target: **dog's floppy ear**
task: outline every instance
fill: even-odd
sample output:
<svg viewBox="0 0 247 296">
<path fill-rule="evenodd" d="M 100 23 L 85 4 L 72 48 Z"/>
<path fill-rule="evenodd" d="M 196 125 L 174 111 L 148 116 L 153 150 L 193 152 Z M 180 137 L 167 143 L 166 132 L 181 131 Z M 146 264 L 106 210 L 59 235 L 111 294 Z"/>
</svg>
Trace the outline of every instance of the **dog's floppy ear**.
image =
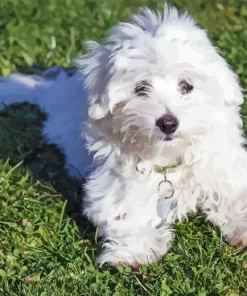
<svg viewBox="0 0 247 296">
<path fill-rule="evenodd" d="M 109 105 L 107 96 L 105 91 L 108 83 L 110 72 L 110 55 L 111 51 L 109 46 L 101 45 L 96 42 L 88 41 L 87 46 L 89 50 L 89 53 L 80 58 L 75 61 L 75 63 L 79 68 L 84 77 L 85 81 L 85 85 L 89 95 L 89 99 L 88 97 L 90 107 L 89 108 L 88 114 L 90 118 L 96 120 L 101 119 L 107 115 L 109 111 Z"/>
<path fill-rule="evenodd" d="M 220 57 L 220 64 L 216 71 L 215 72 L 216 79 L 220 87 L 221 91 L 221 97 L 222 95 L 226 106 L 236 106 L 236 107 L 240 105 L 244 102 L 242 91 L 239 80 L 238 76 L 232 71 L 230 67 L 223 58 Z"/>
</svg>

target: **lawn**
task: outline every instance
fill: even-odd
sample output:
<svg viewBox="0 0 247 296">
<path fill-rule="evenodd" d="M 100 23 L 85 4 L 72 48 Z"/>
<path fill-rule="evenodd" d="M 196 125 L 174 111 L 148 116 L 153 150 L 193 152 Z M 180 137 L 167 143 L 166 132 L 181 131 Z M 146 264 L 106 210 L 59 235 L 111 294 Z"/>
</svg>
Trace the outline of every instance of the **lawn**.
<svg viewBox="0 0 247 296">
<path fill-rule="evenodd" d="M 100 241 L 97 237 L 97 232 L 80 214 L 80 180 L 73 180 L 68 177 L 63 167 L 64 156 L 57 146 L 46 142 L 40 131 L 47 115 L 41 112 L 37 106 L 24 103 L 7 108 L 0 113 L 0 295 L 40 295 L 44 296 L 81 295 L 112 295 L 116 296 L 147 295 L 190 295 L 194 296 L 219 295 L 232 296 L 247 295 L 247 251 L 240 253 L 223 241 L 218 230 L 210 224 L 204 222 L 202 216 L 191 217 L 187 222 L 175 224 L 176 237 L 171 250 L 159 263 L 148 267 L 143 266 L 137 271 L 121 267 L 114 269 L 107 266 L 99 267 L 95 266 L 95 258 L 100 248 Z M 7 75 L 13 72 L 38 73 L 49 66 L 58 65 L 70 68 L 74 58 L 85 52 L 84 41 L 88 39 L 101 40 L 105 37 L 109 28 L 121 20 L 127 20 L 130 14 L 137 11 L 138 6 L 147 5 L 154 8 L 162 6 L 163 1 L 143 0 L 41 0 L 0 0 L 0 75 Z M 240 77 L 243 90 L 247 85 L 247 2 L 243 0 L 169 0 L 180 9 L 186 8 L 208 32 L 210 38 Z M 247 129 L 247 101 L 242 107 L 245 133 Z"/>
</svg>

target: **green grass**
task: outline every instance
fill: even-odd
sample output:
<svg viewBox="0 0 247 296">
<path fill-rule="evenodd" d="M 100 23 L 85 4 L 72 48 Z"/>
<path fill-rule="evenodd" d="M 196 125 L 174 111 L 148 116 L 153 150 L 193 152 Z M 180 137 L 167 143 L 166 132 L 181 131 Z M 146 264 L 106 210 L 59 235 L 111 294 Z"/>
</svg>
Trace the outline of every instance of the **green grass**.
<svg viewBox="0 0 247 296">
<path fill-rule="evenodd" d="M 142 295 L 201 295 L 247 295 L 247 252 L 239 253 L 223 241 L 218 230 L 210 224 L 204 223 L 201 216 L 191 217 L 188 222 L 175 224 L 176 237 L 171 251 L 157 264 L 147 267 L 141 267 L 139 271 L 120 267 L 116 270 L 106 266 L 99 268 L 95 266 L 95 257 L 99 251 L 100 245 L 96 231 L 81 217 L 78 211 L 80 201 L 78 187 L 80 180 L 71 180 L 64 169 L 64 156 L 55 145 L 47 143 L 41 133 L 41 129 L 46 117 L 36 106 L 27 104 L 17 104 L 0 112 L 0 206 L 0 295 L 113 295 L 117 296 Z M 37 72 L 53 64 L 71 68 L 73 58 L 84 52 L 84 41 L 88 39 L 101 40 L 105 37 L 109 28 L 120 20 L 124 20 L 142 4 L 154 7 L 160 7 L 164 1 L 140 0 L 108 0 L 104 1 L 88 0 L 0 0 L 0 74 L 5 75 L 15 71 Z M 247 4 L 245 0 L 226 0 L 222 1 L 206 0 L 191 1 L 169 0 L 180 9 L 187 8 L 197 19 L 200 25 L 208 29 L 209 36 L 240 77 L 243 88 L 247 86 Z M 247 102 L 242 108 L 245 131 L 247 130 Z"/>
</svg>

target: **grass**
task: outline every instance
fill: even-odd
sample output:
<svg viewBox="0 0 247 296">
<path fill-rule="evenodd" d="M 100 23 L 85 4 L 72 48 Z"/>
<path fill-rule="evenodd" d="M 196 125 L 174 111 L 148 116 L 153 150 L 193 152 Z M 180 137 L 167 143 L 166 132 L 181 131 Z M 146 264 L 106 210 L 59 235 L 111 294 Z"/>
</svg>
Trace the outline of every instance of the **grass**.
<svg viewBox="0 0 247 296">
<path fill-rule="evenodd" d="M 48 144 L 40 132 L 46 117 L 36 106 L 23 103 L 15 105 L 0 112 L 0 277 L 0 295 L 112 295 L 116 296 L 145 295 L 196 295 L 200 296 L 213 295 L 223 295 L 228 296 L 247 295 L 247 252 L 239 253 L 223 241 L 218 230 L 210 224 L 204 222 L 202 216 L 192 217 L 186 222 L 175 224 L 176 237 L 171 251 L 157 264 L 134 271 L 128 268 L 113 269 L 107 266 L 99 268 L 93 263 L 101 245 L 96 232 L 80 215 L 78 211 L 80 203 L 79 180 L 71 180 L 64 169 L 64 156 L 54 144 Z M 159 8 L 164 1 L 140 0 L 107 0 L 103 2 L 92 0 L 45 0 L 41 1 L 21 0 L 1 0 L 0 5 L 0 74 L 5 75 L 18 70 L 24 72 L 38 72 L 47 67 L 55 64 L 71 68 L 73 58 L 84 52 L 84 43 L 86 39 L 102 40 L 110 27 L 120 20 L 124 20 L 142 4 Z M 247 85 L 247 62 L 246 58 L 247 40 L 247 6 L 245 0 L 205 0 L 191 1 L 169 0 L 180 9 L 187 8 L 198 20 L 199 24 L 208 29 L 209 36 L 240 77 L 243 88 Z M 245 132 L 247 129 L 247 102 L 242 107 Z"/>
</svg>

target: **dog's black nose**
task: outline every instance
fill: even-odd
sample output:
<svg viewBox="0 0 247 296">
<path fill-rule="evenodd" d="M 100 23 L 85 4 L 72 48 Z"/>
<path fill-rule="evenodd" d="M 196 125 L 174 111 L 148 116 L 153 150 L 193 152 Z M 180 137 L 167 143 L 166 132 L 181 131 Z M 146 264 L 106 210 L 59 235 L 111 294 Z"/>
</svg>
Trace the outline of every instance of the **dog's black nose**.
<svg viewBox="0 0 247 296">
<path fill-rule="evenodd" d="M 175 132 L 178 127 L 179 123 L 178 119 L 173 115 L 169 113 L 167 114 L 166 114 L 157 120 L 156 121 L 156 125 L 163 133 L 167 134 L 171 134 Z"/>
</svg>

